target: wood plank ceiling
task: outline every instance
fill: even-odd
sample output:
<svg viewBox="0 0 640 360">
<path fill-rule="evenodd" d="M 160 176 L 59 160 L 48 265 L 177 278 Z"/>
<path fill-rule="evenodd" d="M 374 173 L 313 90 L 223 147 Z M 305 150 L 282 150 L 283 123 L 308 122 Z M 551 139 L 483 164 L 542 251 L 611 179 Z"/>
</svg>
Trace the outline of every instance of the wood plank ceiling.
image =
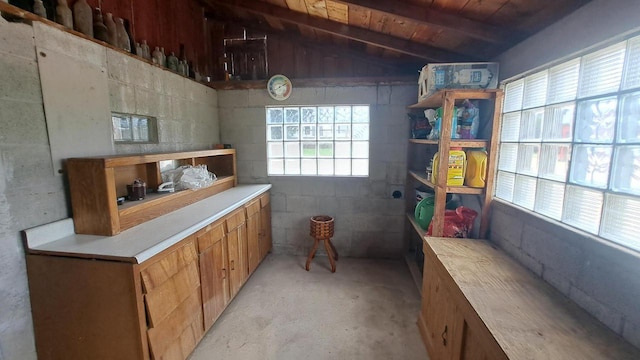
<svg viewBox="0 0 640 360">
<path fill-rule="evenodd" d="M 208 16 L 225 23 L 242 25 L 254 31 L 265 33 L 269 36 L 278 36 L 313 46 L 320 46 L 329 49 L 341 49 L 351 55 L 385 61 L 412 63 L 478 61 L 487 61 L 521 41 L 586 4 L 589 0 L 264 0 L 201 0 L 208 9 Z"/>
</svg>

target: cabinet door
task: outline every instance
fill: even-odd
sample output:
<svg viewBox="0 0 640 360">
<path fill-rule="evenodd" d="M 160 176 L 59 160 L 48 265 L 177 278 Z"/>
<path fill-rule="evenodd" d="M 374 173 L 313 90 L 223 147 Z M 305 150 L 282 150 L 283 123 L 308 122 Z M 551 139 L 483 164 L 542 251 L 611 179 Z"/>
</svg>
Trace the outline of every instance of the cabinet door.
<svg viewBox="0 0 640 360">
<path fill-rule="evenodd" d="M 196 249 L 193 239 L 185 240 L 183 245 L 167 253 L 162 253 L 150 260 L 150 266 L 145 266 L 141 273 L 141 277 L 148 323 L 147 334 L 152 357 L 156 359 L 185 359 L 192 351 L 204 333 L 203 322 L 200 282 Z"/>
<path fill-rule="evenodd" d="M 425 259 L 425 267 L 423 277 L 423 295 L 421 311 L 421 317 L 424 322 L 426 329 L 425 340 L 429 356 L 433 359 L 452 359 L 455 345 L 460 343 L 460 339 L 455 339 L 456 307 L 448 292 L 437 273 L 436 269 L 430 266 L 429 259 Z"/>
<path fill-rule="evenodd" d="M 259 226 L 260 228 L 259 235 L 260 259 L 261 260 L 271 251 L 272 245 L 271 218 L 271 209 L 270 198 L 269 193 L 264 193 L 260 198 L 261 209 L 260 210 L 260 222 Z"/>
<path fill-rule="evenodd" d="M 259 222 L 260 218 L 260 203 L 259 199 L 257 199 L 245 206 L 247 217 L 246 224 L 247 246 L 247 250 L 248 272 L 249 274 L 253 273 L 259 264 L 260 260 L 261 260 L 260 255 L 259 238 L 260 226 Z"/>
<path fill-rule="evenodd" d="M 228 261 L 227 256 L 227 247 L 226 238 L 224 235 L 224 224 L 222 222 L 210 225 L 196 234 L 199 251 L 199 259 L 202 297 L 204 322 L 205 331 L 209 329 L 227 305 L 229 301 L 229 282 L 227 274 Z"/>
<path fill-rule="evenodd" d="M 243 283 L 243 275 L 239 253 L 240 253 L 240 241 L 238 228 L 236 228 L 226 233 L 227 242 L 229 278 L 229 293 L 231 299 L 236 295 Z"/>
</svg>

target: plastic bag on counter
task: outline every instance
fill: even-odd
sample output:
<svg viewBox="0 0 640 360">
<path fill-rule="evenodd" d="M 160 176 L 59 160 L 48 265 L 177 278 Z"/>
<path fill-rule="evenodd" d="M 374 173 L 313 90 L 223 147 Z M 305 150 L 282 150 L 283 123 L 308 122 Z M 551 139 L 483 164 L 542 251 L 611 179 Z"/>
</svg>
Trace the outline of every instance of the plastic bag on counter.
<svg viewBox="0 0 640 360">
<path fill-rule="evenodd" d="M 213 184 L 213 183 L 217 178 L 215 174 L 209 172 L 206 165 L 197 165 L 195 166 L 185 165 L 172 170 L 168 170 L 161 173 L 163 182 L 167 182 L 172 181 L 175 185 L 175 190 L 177 191 L 187 189 L 198 189 L 207 187 Z"/>
<path fill-rule="evenodd" d="M 442 237 L 465 238 L 471 233 L 474 221 L 478 214 L 475 210 L 462 206 L 461 206 L 453 210 L 445 210 L 443 233 Z M 427 235 L 431 237 L 432 231 L 433 221 L 429 224 Z"/>
</svg>

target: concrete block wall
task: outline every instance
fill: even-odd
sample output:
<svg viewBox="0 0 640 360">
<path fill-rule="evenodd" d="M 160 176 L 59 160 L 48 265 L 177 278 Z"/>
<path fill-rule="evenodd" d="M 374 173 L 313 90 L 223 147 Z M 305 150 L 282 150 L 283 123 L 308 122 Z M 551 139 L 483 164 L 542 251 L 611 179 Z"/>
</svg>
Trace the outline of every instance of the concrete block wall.
<svg viewBox="0 0 640 360">
<path fill-rule="evenodd" d="M 65 189 L 64 176 L 55 175 L 43 106 L 43 97 L 36 52 L 36 40 L 47 43 L 48 48 L 87 61 L 95 58 L 106 59 L 108 72 L 110 109 L 104 109 L 107 114 L 111 111 L 121 111 L 159 117 L 160 145 L 114 145 L 116 153 L 167 151 L 206 148 L 219 141 L 219 127 L 217 119 L 217 94 L 213 90 L 130 57 L 99 46 L 87 46 L 88 41 L 53 29 L 43 31 L 47 39 L 37 38 L 32 26 L 20 23 L 10 23 L 0 16 L 0 280 L 0 360 L 28 360 L 37 358 L 34 340 L 25 263 L 25 255 L 20 234 L 21 230 L 70 217 L 70 207 Z M 83 119 L 69 118 L 64 125 L 73 126 Z M 98 49 L 102 54 L 86 53 L 85 48 Z M 85 149 L 78 149 L 77 156 L 82 156 Z M 102 135 L 111 138 L 110 132 Z"/>
<path fill-rule="evenodd" d="M 294 80 L 294 89 L 290 98 L 282 103 L 271 100 L 265 89 L 218 91 L 222 142 L 233 144 L 238 151 L 238 170 L 240 183 L 272 183 L 273 252 L 300 255 L 307 255 L 313 242 L 309 234 L 309 218 L 314 215 L 326 214 L 335 217 L 335 236 L 332 240 L 341 256 L 374 257 L 401 257 L 403 248 L 404 200 L 391 198 L 394 190 L 404 191 L 406 171 L 406 151 L 409 123 L 406 113 L 406 106 L 415 102 L 417 91 L 416 85 L 393 86 L 321 87 L 297 88 Z M 327 177 L 267 176 L 265 106 L 318 105 L 333 105 L 346 104 L 370 104 L 370 177 Z"/>
<path fill-rule="evenodd" d="M 638 301 L 640 295 L 640 255 L 557 222 L 543 217 L 508 203 L 496 199 L 492 208 L 490 239 L 526 267 L 549 283 L 566 296 L 635 346 L 640 348 L 640 309 Z"/>
</svg>

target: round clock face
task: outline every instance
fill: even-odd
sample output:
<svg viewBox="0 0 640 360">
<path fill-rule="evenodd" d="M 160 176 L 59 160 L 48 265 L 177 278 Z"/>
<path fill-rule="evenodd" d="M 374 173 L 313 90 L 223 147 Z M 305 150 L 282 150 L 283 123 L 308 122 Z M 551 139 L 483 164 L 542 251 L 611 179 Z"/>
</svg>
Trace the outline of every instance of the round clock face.
<svg viewBox="0 0 640 360">
<path fill-rule="evenodd" d="M 290 80 L 286 76 L 282 75 L 273 75 L 269 80 L 267 84 L 267 89 L 270 96 L 274 99 L 280 101 L 285 100 L 291 95 L 292 89 L 292 84 Z"/>
</svg>

